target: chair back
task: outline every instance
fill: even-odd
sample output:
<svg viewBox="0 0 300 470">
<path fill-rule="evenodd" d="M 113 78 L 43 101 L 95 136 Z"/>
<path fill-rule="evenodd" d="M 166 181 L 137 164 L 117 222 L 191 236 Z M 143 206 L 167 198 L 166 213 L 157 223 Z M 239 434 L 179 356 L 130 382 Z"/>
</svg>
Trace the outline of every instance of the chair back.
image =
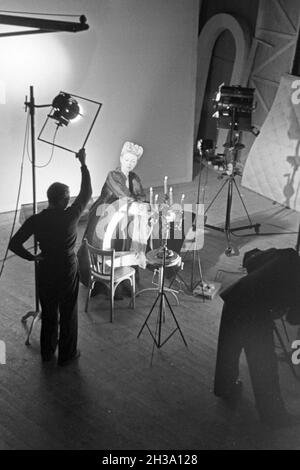
<svg viewBox="0 0 300 470">
<path fill-rule="evenodd" d="M 95 247 L 91 245 L 85 240 L 88 251 L 90 267 L 91 274 L 97 277 L 107 281 L 114 282 L 114 274 L 115 254 L 115 250 L 102 250 Z"/>
</svg>

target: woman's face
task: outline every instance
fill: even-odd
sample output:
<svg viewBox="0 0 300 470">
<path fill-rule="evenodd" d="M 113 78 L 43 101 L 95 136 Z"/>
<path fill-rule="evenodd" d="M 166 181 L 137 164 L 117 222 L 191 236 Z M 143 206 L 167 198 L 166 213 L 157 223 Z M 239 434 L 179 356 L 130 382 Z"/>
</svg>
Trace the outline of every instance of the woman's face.
<svg viewBox="0 0 300 470">
<path fill-rule="evenodd" d="M 134 169 L 137 163 L 137 157 L 134 155 L 129 153 L 125 153 L 124 155 L 120 157 L 121 169 L 123 173 L 127 174 Z"/>
</svg>

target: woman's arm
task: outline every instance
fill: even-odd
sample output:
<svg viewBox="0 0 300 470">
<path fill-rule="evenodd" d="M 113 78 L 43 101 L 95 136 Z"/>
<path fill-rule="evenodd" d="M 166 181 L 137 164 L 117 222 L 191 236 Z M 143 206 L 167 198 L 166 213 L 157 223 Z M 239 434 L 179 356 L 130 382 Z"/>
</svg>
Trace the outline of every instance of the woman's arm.
<svg viewBox="0 0 300 470">
<path fill-rule="evenodd" d="M 137 174 L 132 172 L 131 183 L 131 193 L 133 197 L 137 200 L 145 202 L 146 200 L 146 195 L 140 179 L 138 175 Z"/>
</svg>

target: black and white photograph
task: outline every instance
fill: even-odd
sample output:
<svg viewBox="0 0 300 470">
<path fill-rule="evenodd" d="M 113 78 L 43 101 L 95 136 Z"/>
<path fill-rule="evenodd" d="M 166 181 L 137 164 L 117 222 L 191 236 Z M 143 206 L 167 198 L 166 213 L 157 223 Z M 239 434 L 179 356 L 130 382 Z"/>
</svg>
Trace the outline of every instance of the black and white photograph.
<svg viewBox="0 0 300 470">
<path fill-rule="evenodd" d="M 300 450 L 300 0 L 41 0 L 2 0 L 0 8 L 0 451 L 89 451 L 97 465 L 204 465 L 204 451 Z"/>
</svg>

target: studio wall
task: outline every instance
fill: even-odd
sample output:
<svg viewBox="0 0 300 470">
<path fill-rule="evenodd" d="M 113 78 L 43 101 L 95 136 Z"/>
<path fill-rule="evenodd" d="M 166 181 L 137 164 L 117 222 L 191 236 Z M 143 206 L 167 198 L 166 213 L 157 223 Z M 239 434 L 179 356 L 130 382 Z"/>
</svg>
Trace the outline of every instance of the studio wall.
<svg viewBox="0 0 300 470">
<path fill-rule="evenodd" d="M 57 33 L 5 38 L 0 38 L 0 123 L 1 161 L 0 212 L 12 210 L 15 206 L 27 115 L 24 110 L 25 95 L 29 95 L 29 86 L 34 85 L 36 104 L 50 103 L 59 90 L 63 90 L 102 102 L 102 109 L 87 145 L 88 161 L 92 176 L 94 196 L 98 195 L 108 171 L 118 165 L 120 149 L 124 140 L 133 140 L 144 146 L 144 155 L 137 168 L 145 186 L 162 184 L 164 174 L 168 175 L 170 183 L 190 181 L 192 177 L 192 164 L 195 98 L 198 17 L 199 0 L 67 0 L 63 1 L 29 0 L 25 2 L 18 0 L 1 1 L 1 9 L 32 12 L 86 15 L 90 30 L 79 33 Z M 73 155 L 56 148 L 49 166 L 37 169 L 37 201 L 45 200 L 46 188 L 54 181 L 63 181 L 70 185 L 72 196 L 78 192 L 80 179 L 79 166 Z M 21 203 L 31 202 L 31 165 L 26 150 L 21 198 Z M 36 142 L 37 165 L 46 165 L 51 155 L 51 147 L 41 142 Z M 40 130 L 47 113 L 46 109 L 36 109 L 36 133 Z"/>
</svg>

